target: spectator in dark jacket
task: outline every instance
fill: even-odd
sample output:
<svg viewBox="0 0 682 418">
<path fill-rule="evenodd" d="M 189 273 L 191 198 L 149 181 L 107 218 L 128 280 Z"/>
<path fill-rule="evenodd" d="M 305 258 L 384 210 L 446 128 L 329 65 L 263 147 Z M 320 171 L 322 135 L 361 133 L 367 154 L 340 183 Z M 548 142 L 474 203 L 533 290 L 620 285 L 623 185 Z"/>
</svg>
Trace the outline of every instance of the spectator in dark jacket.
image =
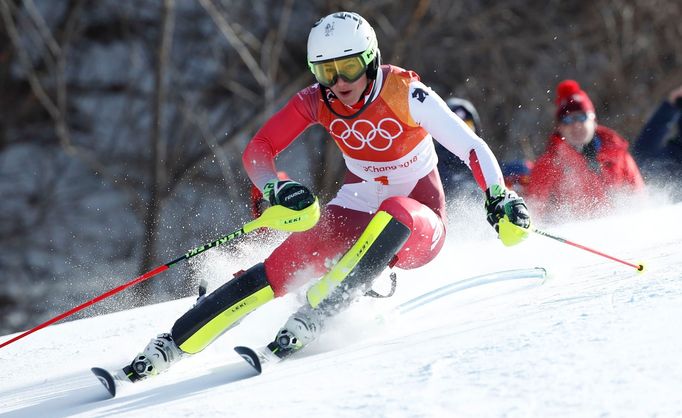
<svg viewBox="0 0 682 418">
<path fill-rule="evenodd" d="M 663 101 L 642 129 L 635 144 L 633 152 L 634 156 L 641 168 L 645 178 L 655 184 L 677 186 L 670 188 L 676 200 L 682 200 L 682 191 L 679 191 L 682 179 L 682 85 L 670 92 L 667 99 Z M 677 123 L 676 133 L 671 129 Z"/>
<path fill-rule="evenodd" d="M 534 212 L 546 218 L 553 218 L 560 214 L 567 213 L 584 216 L 599 215 L 598 210 L 609 208 L 613 193 L 637 191 L 643 190 L 644 184 L 641 174 L 634 160 L 628 151 L 628 143 L 614 131 L 597 123 L 594 106 L 588 96 L 574 80 L 566 80 L 557 85 L 556 112 L 556 126 L 545 153 L 537 159 L 532 170 L 527 190 L 529 206 Z"/>
</svg>

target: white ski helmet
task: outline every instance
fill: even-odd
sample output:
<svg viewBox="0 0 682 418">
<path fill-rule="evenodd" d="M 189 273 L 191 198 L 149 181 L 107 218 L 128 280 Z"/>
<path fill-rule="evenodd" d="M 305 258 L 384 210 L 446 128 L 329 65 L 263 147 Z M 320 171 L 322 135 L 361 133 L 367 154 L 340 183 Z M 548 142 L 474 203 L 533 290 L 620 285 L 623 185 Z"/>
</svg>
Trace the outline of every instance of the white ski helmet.
<svg viewBox="0 0 682 418">
<path fill-rule="evenodd" d="M 309 68 L 319 80 L 318 73 L 314 65 L 342 58 L 357 56 L 366 70 L 370 78 L 375 78 L 379 64 L 380 56 L 376 35 L 370 24 L 358 14 L 353 12 L 337 12 L 324 17 L 316 22 L 310 32 L 307 45 L 307 59 Z"/>
</svg>

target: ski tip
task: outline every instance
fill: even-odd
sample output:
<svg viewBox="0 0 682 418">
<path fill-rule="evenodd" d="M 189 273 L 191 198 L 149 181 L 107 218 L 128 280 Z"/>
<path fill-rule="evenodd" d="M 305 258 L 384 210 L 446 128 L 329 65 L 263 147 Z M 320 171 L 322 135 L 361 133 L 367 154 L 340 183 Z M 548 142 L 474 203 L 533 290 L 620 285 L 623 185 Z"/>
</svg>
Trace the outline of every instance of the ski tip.
<svg viewBox="0 0 682 418">
<path fill-rule="evenodd" d="M 104 369 L 98 367 L 90 368 L 92 372 L 109 393 L 113 399 L 116 394 L 116 386 L 113 377 L 110 372 Z"/>
<path fill-rule="evenodd" d="M 262 372 L 262 365 L 259 357 L 257 353 L 252 349 L 248 347 L 242 346 L 238 346 L 233 349 L 259 374 L 263 373 Z"/>
</svg>

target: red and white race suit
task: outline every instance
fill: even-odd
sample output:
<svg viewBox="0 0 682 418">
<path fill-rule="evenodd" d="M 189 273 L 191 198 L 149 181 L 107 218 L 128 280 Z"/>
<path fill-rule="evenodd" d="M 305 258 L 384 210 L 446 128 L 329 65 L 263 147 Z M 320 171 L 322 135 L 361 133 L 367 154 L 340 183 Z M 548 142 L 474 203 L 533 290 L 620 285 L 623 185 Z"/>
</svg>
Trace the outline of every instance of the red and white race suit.
<svg viewBox="0 0 682 418">
<path fill-rule="evenodd" d="M 282 295 L 293 285 L 299 285 L 313 277 L 321 276 L 348 250 L 377 210 L 385 210 L 412 229 L 410 237 L 397 255 L 397 268 L 413 268 L 422 266 L 434 258 L 442 247 L 445 237 L 445 204 L 443 188 L 436 168 L 437 160 L 432 137 L 468 164 L 482 191 L 494 184 L 504 184 L 498 163 L 488 146 L 454 114 L 437 94 L 420 82 L 417 73 L 385 64 L 380 69 L 367 94 L 356 106 L 348 107 L 327 92 L 330 104 L 338 114 L 352 117 L 342 118 L 330 111 L 322 97 L 319 84 L 315 84 L 300 91 L 278 112 L 268 120 L 246 147 L 243 156 L 243 163 L 250 178 L 261 190 L 268 181 L 277 177 L 274 158 L 312 124 L 322 124 L 342 152 L 348 170 L 342 187 L 324 209 L 319 223 L 312 230 L 291 234 L 265 261 L 266 273 L 276 295 Z M 367 101 L 371 101 L 363 111 L 353 116 Z"/>
</svg>

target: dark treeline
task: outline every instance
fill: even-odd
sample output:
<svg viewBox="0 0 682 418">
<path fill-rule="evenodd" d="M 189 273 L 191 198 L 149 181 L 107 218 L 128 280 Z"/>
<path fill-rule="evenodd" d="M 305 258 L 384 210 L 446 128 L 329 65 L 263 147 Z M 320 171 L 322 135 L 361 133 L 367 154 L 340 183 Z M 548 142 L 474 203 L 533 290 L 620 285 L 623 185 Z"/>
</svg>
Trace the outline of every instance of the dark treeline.
<svg viewBox="0 0 682 418">
<path fill-rule="evenodd" d="M 499 158 L 533 158 L 542 150 L 552 122 L 554 86 L 563 78 L 575 78 L 590 93 L 601 121 L 632 139 L 665 92 L 682 81 L 682 4 L 676 0 L 567 2 L 555 0 L 463 1 L 381 1 L 281 0 L 252 2 L 219 0 L 0 0 L 0 333 L 26 329 L 177 256 L 188 249 L 228 232 L 248 219 L 249 183 L 240 163 L 242 149 L 263 120 L 279 108 L 293 93 L 314 81 L 305 64 L 307 33 L 317 18 L 337 10 L 356 10 L 376 28 L 384 62 L 412 69 L 445 98 L 457 95 L 473 101 L 482 117 L 483 135 Z M 341 163 L 338 153 L 320 130 L 313 128 L 280 157 L 288 175 L 311 186 L 324 198 L 334 191 Z M 196 286 L 185 268 L 170 277 L 126 292 L 110 310 L 189 295 Z"/>
</svg>

